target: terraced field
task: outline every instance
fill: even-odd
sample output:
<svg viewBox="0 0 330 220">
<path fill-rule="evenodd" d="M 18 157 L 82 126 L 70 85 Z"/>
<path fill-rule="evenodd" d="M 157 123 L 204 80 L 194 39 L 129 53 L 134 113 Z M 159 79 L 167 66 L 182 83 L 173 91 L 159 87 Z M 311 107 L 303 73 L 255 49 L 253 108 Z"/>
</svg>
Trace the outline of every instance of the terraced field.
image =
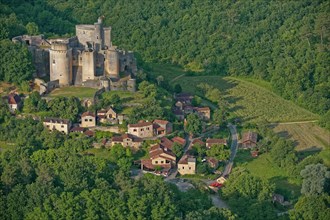
<svg viewBox="0 0 330 220">
<path fill-rule="evenodd" d="M 203 83 L 207 83 L 220 89 L 223 93 L 225 98 L 229 103 L 230 111 L 235 115 L 240 117 L 245 121 L 255 122 L 260 121 L 278 122 L 297 121 L 313 120 L 318 118 L 318 116 L 300 107 L 289 101 L 285 100 L 268 90 L 253 83 L 230 77 L 210 76 L 200 76 L 196 77 L 180 77 L 177 81 L 182 86 L 183 90 L 187 92 L 196 93 L 198 84 Z"/>
<path fill-rule="evenodd" d="M 298 124 L 283 124 L 273 125 L 274 131 L 278 133 L 280 136 L 288 138 L 294 141 L 296 145 L 296 149 L 300 151 L 303 150 L 312 150 L 323 149 L 330 146 L 330 132 L 326 130 L 321 128 L 314 123 L 300 123 Z"/>
</svg>

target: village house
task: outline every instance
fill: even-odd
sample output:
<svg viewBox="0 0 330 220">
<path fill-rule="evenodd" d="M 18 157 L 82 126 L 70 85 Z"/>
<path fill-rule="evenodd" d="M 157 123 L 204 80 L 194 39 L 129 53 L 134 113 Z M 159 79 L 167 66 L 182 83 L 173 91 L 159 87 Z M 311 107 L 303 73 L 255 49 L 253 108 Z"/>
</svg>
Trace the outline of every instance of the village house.
<svg viewBox="0 0 330 220">
<path fill-rule="evenodd" d="M 165 149 L 162 145 L 158 144 L 153 146 L 152 146 L 149 152 L 149 159 L 142 159 L 141 162 L 141 170 L 150 172 L 154 172 L 157 174 L 161 174 L 167 176 L 169 173 L 172 167 L 176 166 L 176 157 L 174 153 L 170 150 L 169 149 Z"/>
<path fill-rule="evenodd" d="M 219 164 L 219 160 L 216 159 L 212 157 L 208 157 L 207 160 L 208 165 L 212 168 L 216 169 L 217 168 Z"/>
<path fill-rule="evenodd" d="M 172 150 L 173 144 L 173 142 L 167 138 L 166 137 L 162 137 L 160 140 L 160 145 L 162 145 L 162 146 L 165 150 L 170 149 L 168 150 Z"/>
<path fill-rule="evenodd" d="M 258 136 L 257 133 L 249 131 L 249 132 L 242 133 L 244 134 L 242 136 L 241 147 L 245 149 L 250 149 L 256 147 L 257 141 Z"/>
<path fill-rule="evenodd" d="M 20 109 L 22 102 L 21 97 L 16 94 L 12 93 L 14 94 L 9 94 L 7 99 L 10 112 L 13 113 L 16 111 L 18 111 Z"/>
<path fill-rule="evenodd" d="M 206 141 L 206 147 L 209 148 L 210 148 L 215 145 L 227 145 L 227 140 L 225 139 L 212 139 L 208 138 Z"/>
<path fill-rule="evenodd" d="M 140 138 L 144 138 L 153 137 L 153 124 L 150 122 L 146 122 L 142 121 L 136 124 L 128 124 L 128 134 L 131 134 L 135 136 Z"/>
<path fill-rule="evenodd" d="M 86 112 L 81 115 L 81 127 L 87 128 L 88 127 L 95 127 L 96 125 L 96 118 L 94 113 L 90 112 Z"/>
<path fill-rule="evenodd" d="M 69 131 L 72 133 L 84 133 L 85 129 L 86 128 L 80 127 L 74 127 Z"/>
<path fill-rule="evenodd" d="M 153 126 L 155 135 L 158 136 L 164 136 L 169 134 L 172 133 L 173 128 L 173 124 L 166 120 L 161 120 L 157 119 L 153 121 Z"/>
<path fill-rule="evenodd" d="M 209 107 L 197 107 L 196 110 L 197 113 L 202 120 L 210 120 L 211 118 L 211 111 Z"/>
<path fill-rule="evenodd" d="M 122 134 L 124 135 L 112 137 L 111 142 L 111 146 L 114 146 L 116 144 L 120 144 L 125 147 L 130 147 L 136 150 L 139 149 L 142 144 L 143 140 L 140 138 L 134 136 L 130 134 Z"/>
<path fill-rule="evenodd" d="M 181 175 L 194 174 L 196 173 L 196 158 L 188 155 L 184 155 L 180 160 L 178 163 L 178 171 Z"/>
<path fill-rule="evenodd" d="M 43 122 L 43 126 L 49 130 L 51 131 L 56 130 L 65 134 L 68 134 L 70 130 L 71 124 L 71 122 L 69 120 L 56 118 L 45 118 Z"/>
<path fill-rule="evenodd" d="M 176 94 L 175 96 L 176 104 L 177 103 L 179 108 L 181 105 L 181 109 L 186 105 L 191 105 L 192 103 L 193 97 L 194 96 L 188 93 L 178 93 L 180 94 Z M 182 104 L 179 104 L 180 102 Z"/>
<path fill-rule="evenodd" d="M 201 146 L 205 146 L 205 142 L 201 141 L 203 140 L 198 139 L 194 139 L 192 142 L 192 146 L 195 146 L 197 144 Z"/>
<path fill-rule="evenodd" d="M 174 142 L 180 144 L 181 146 L 185 146 L 186 142 L 187 141 L 183 138 L 177 136 L 171 139 L 173 143 Z"/>
<path fill-rule="evenodd" d="M 183 111 L 178 108 L 173 108 L 173 110 L 172 111 L 176 118 L 180 121 L 184 120 L 184 118 L 185 116 Z"/>
<path fill-rule="evenodd" d="M 111 107 L 107 108 L 109 109 L 104 109 L 97 111 L 97 117 L 99 121 L 99 122 L 103 123 L 118 124 L 122 124 L 124 120 L 124 116 L 123 114 L 119 114 Z"/>
</svg>

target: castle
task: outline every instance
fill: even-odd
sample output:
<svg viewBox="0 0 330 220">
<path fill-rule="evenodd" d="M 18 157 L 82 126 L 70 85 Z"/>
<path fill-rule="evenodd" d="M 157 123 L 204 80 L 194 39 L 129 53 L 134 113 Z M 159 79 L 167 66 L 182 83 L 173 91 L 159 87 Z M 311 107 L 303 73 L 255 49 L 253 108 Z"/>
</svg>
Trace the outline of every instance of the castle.
<svg viewBox="0 0 330 220">
<path fill-rule="evenodd" d="M 66 86 L 73 85 L 100 88 L 104 87 L 107 90 L 123 90 L 136 91 L 136 78 L 137 69 L 136 60 L 132 52 L 121 50 L 112 45 L 111 34 L 111 27 L 103 27 L 102 18 L 101 16 L 94 25 L 76 25 L 76 36 L 69 38 L 45 39 L 43 35 L 33 36 L 26 35 L 14 37 L 13 42 L 23 43 L 27 45 L 29 50 L 32 54 L 37 76 L 41 77 L 49 75 L 51 82 L 56 81 L 61 86 Z"/>
</svg>

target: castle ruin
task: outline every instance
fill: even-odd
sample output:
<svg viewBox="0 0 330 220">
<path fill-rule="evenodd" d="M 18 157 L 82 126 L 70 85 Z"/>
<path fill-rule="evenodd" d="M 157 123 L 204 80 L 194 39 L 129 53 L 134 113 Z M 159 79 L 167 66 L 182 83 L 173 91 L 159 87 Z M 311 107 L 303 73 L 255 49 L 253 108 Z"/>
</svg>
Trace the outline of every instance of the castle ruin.
<svg viewBox="0 0 330 220">
<path fill-rule="evenodd" d="M 59 86 L 68 86 L 73 85 L 100 88 L 104 87 L 107 90 L 121 90 L 136 91 L 136 83 L 135 79 L 137 71 L 136 60 L 132 52 L 121 50 L 112 45 L 111 36 L 111 27 L 103 27 L 102 18 L 101 16 L 94 25 L 76 25 L 76 36 L 69 38 L 45 39 L 43 35 L 33 36 L 26 35 L 14 37 L 13 42 L 25 43 L 32 54 L 34 64 L 36 69 L 36 73 L 38 77 L 50 76 L 50 81 L 59 81 Z"/>
</svg>

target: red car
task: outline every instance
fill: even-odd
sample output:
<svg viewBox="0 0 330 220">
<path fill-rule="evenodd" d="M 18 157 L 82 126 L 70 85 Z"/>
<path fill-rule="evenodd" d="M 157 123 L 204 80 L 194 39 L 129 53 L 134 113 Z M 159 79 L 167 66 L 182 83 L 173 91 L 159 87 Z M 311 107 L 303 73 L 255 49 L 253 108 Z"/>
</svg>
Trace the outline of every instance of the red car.
<svg viewBox="0 0 330 220">
<path fill-rule="evenodd" d="M 216 182 L 214 182 L 210 184 L 211 187 L 215 187 L 219 188 L 223 187 L 223 184 Z"/>
</svg>

